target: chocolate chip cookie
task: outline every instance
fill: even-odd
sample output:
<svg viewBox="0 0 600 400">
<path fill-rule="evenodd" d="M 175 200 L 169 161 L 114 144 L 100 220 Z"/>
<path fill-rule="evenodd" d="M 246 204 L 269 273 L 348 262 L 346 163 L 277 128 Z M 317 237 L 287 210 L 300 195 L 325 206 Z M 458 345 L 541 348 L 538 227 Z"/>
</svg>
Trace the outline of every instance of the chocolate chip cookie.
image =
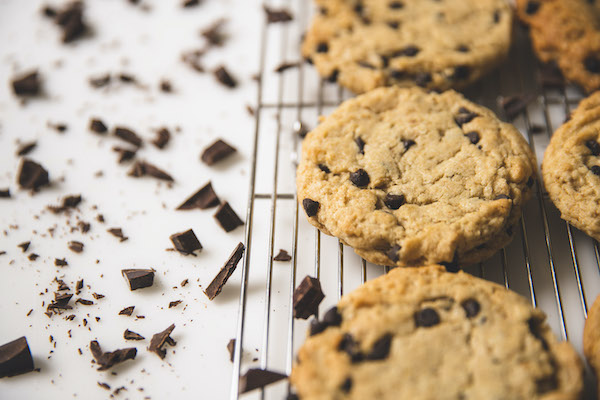
<svg viewBox="0 0 600 400">
<path fill-rule="evenodd" d="M 447 272 L 440 265 L 420 268 L 397 268 L 385 275 L 367 283 L 342 298 L 336 307 L 326 313 L 322 320 L 311 324 L 311 335 L 300 349 L 290 379 L 302 400 L 353 399 L 403 400 L 426 399 L 444 400 L 489 399 L 523 400 L 578 399 L 583 387 L 583 367 L 570 343 L 558 341 L 545 321 L 545 315 L 522 297 L 498 285 L 461 272 L 454 274 Z"/>
<path fill-rule="evenodd" d="M 380 265 L 399 266 L 417 266 L 429 263 L 468 264 L 481 261 L 507 244 L 512 236 L 512 227 L 520 217 L 522 205 L 529 199 L 536 174 L 535 158 L 523 137 L 513 126 L 502 122 L 489 110 L 471 102 L 452 90 L 441 94 L 426 92 L 419 88 L 390 87 L 377 89 L 345 102 L 305 138 L 302 147 L 302 158 L 297 171 L 298 198 L 310 222 L 325 233 L 339 238 L 367 260 Z"/>
<path fill-rule="evenodd" d="M 561 218 L 565 220 L 594 238 L 600 240 L 600 192 L 600 91 L 581 102 L 579 106 L 568 121 L 555 132 L 545 153 L 542 166 L 544 183 L 551 199 L 561 213 Z"/>
<path fill-rule="evenodd" d="M 510 48 L 512 13 L 505 0 L 399 0 L 315 0 L 318 10 L 302 44 L 302 54 L 315 65 L 321 75 L 357 93 L 365 92 L 377 87 L 393 85 L 406 86 L 417 86 L 441 90 L 462 87 L 476 80 L 502 60 Z"/>
<path fill-rule="evenodd" d="M 585 324 L 583 338 L 584 353 L 589 363 L 595 372 L 600 382 L 600 296 L 598 296 L 589 311 Z M 598 393 L 600 397 L 600 386 L 598 386 Z"/>
<path fill-rule="evenodd" d="M 537 55 L 542 62 L 556 62 L 567 79 L 571 80 L 590 92 L 600 89 L 600 2 L 592 0 L 517 0 L 518 14 L 520 19 L 529 26 L 531 38 Z"/>
</svg>

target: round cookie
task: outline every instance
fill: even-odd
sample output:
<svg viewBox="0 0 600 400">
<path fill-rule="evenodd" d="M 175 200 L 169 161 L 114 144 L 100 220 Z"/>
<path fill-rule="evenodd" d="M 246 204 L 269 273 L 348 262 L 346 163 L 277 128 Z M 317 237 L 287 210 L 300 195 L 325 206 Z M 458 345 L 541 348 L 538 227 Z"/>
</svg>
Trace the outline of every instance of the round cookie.
<svg viewBox="0 0 600 400">
<path fill-rule="evenodd" d="M 600 175 L 600 91 L 582 101 L 569 120 L 554 133 L 544 156 L 542 167 L 544 183 L 551 199 L 561 213 L 561 218 L 596 239 L 600 240 Z"/>
<path fill-rule="evenodd" d="M 505 0 L 345 0 L 315 0 L 319 11 L 315 16 L 302 45 L 302 55 L 314 64 L 321 75 L 357 93 L 362 93 L 381 86 L 397 85 L 406 87 L 415 85 L 440 90 L 462 87 L 478 79 L 505 57 L 510 47 L 512 18 L 512 11 Z"/>
<path fill-rule="evenodd" d="M 600 89 L 600 2 L 591 0 L 517 0 L 518 17 L 529 26 L 533 46 L 539 59 L 544 62 L 556 61 L 566 78 L 582 86 L 588 93 Z"/>
<path fill-rule="evenodd" d="M 589 363 L 596 374 L 600 382 L 600 296 L 598 296 L 589 311 L 585 324 L 583 338 L 584 353 Z M 598 389 L 599 399 L 600 397 L 600 383 Z"/>
<path fill-rule="evenodd" d="M 491 111 L 475 104 L 452 90 L 441 94 L 427 93 L 423 89 L 390 87 L 377 89 L 345 102 L 304 139 L 302 147 L 302 158 L 297 171 L 297 185 L 298 197 L 311 223 L 325 233 L 339 238 L 367 260 L 380 265 L 399 266 L 417 266 L 429 263 L 472 264 L 487 258 L 510 241 L 514 225 L 520 216 L 522 206 L 529 198 L 536 173 L 535 158 L 525 140 L 513 126 L 499 121 Z"/>
<path fill-rule="evenodd" d="M 301 400 L 357 399 L 400 400 L 479 400 L 488 399 L 533 400 L 577 400 L 583 388 L 583 368 L 576 353 L 568 342 L 558 342 L 545 321 L 545 315 L 520 296 L 498 285 L 461 272 L 454 274 L 446 272 L 440 265 L 420 268 L 398 268 L 365 284 L 341 299 L 337 307 L 326 313 L 322 321 L 311 324 L 311 335 L 299 350 L 297 361 L 290 378 Z"/>
</svg>

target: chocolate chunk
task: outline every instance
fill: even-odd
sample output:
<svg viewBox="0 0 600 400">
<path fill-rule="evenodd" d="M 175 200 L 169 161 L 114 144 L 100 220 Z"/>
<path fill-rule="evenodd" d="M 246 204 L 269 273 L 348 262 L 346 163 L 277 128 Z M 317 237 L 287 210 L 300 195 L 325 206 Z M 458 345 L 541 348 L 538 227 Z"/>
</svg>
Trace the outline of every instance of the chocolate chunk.
<svg viewBox="0 0 600 400">
<path fill-rule="evenodd" d="M 328 52 L 329 48 L 328 43 L 326 42 L 320 42 L 317 44 L 316 51 L 318 53 L 324 53 Z"/>
<path fill-rule="evenodd" d="M 587 71 L 588 71 L 595 74 L 600 74 L 600 56 L 591 54 L 584 59 L 584 65 Z"/>
<path fill-rule="evenodd" d="M 413 45 L 409 45 L 409 46 L 403 48 L 399 50 L 393 52 L 388 56 L 392 58 L 404 56 L 409 57 L 413 57 L 417 55 L 420 51 L 418 47 Z"/>
<path fill-rule="evenodd" d="M 166 128 L 160 128 L 156 133 L 156 137 L 151 143 L 160 149 L 163 149 L 168 143 L 170 141 L 171 135 L 168 129 Z"/>
<path fill-rule="evenodd" d="M 600 176 L 600 166 L 595 165 L 590 168 L 590 169 L 593 174 Z"/>
<path fill-rule="evenodd" d="M 334 69 L 327 79 L 327 81 L 331 83 L 335 83 L 337 80 L 339 75 L 339 71 L 338 69 Z"/>
<path fill-rule="evenodd" d="M 355 142 L 358 148 L 360 154 L 364 154 L 364 149 L 365 143 L 360 136 L 355 139 Z"/>
<path fill-rule="evenodd" d="M 237 151 L 236 149 L 220 139 L 216 141 L 204 150 L 201 156 L 201 160 L 208 165 L 212 165 L 226 158 Z"/>
<path fill-rule="evenodd" d="M 93 301 L 85 299 L 79 298 L 74 302 L 87 306 L 95 304 L 93 302 Z"/>
<path fill-rule="evenodd" d="M 277 9 L 271 8 L 265 5 L 263 8 L 266 14 L 267 22 L 268 23 L 290 22 L 293 18 L 289 11 L 282 9 Z"/>
<path fill-rule="evenodd" d="M 129 285 L 131 291 L 152 286 L 154 279 L 154 269 L 125 269 L 121 271 L 123 276 L 127 281 Z"/>
<path fill-rule="evenodd" d="M 440 323 L 440 319 L 439 315 L 435 309 L 431 308 L 425 308 L 415 313 L 414 318 L 416 327 L 431 327 L 436 325 Z"/>
<path fill-rule="evenodd" d="M 11 196 L 10 189 L 8 188 L 4 189 L 0 189 L 0 198 L 11 198 Z"/>
<path fill-rule="evenodd" d="M 73 309 L 71 308 L 73 307 L 68 304 L 72 298 L 73 294 L 63 294 L 55 293 L 55 298 L 47 307 L 47 311 L 58 310 L 64 310 Z"/>
<path fill-rule="evenodd" d="M 338 310 L 337 306 L 334 306 L 325 313 L 323 317 L 323 323 L 327 326 L 340 326 L 342 321 L 342 317 Z"/>
<path fill-rule="evenodd" d="M 452 75 L 452 79 L 455 80 L 463 80 L 467 79 L 470 75 L 471 70 L 469 66 L 464 65 L 460 65 L 455 68 L 455 69 Z"/>
<path fill-rule="evenodd" d="M 55 258 L 54 263 L 55 266 L 59 266 L 61 267 L 69 265 L 65 258 L 59 259 L 60 258 Z"/>
<path fill-rule="evenodd" d="M 462 300 L 461 305 L 466 313 L 467 318 L 472 318 L 478 315 L 480 311 L 480 305 L 478 301 L 474 299 L 467 299 L 463 301 Z"/>
<path fill-rule="evenodd" d="M 294 291 L 293 298 L 294 317 L 297 318 L 307 319 L 312 315 L 316 314 L 319 305 L 325 296 L 323 294 L 319 280 L 310 276 L 306 276 Z"/>
<path fill-rule="evenodd" d="M 587 140 L 585 143 L 586 147 L 591 151 L 592 155 L 596 156 L 600 155 L 600 145 L 596 140 L 590 139 L 592 140 Z"/>
<path fill-rule="evenodd" d="M 220 204 L 220 200 L 214 191 L 210 180 L 209 182 L 181 204 L 176 210 L 188 210 L 197 208 L 201 209 L 205 209 L 209 208 L 214 207 Z"/>
<path fill-rule="evenodd" d="M 23 156 L 28 154 L 37 146 L 37 142 L 33 141 L 35 142 L 29 142 L 24 144 L 19 147 L 16 153 L 17 156 Z"/>
<path fill-rule="evenodd" d="M 44 16 L 51 19 L 55 18 L 57 14 L 57 10 L 54 8 L 48 5 L 44 5 L 41 11 Z"/>
<path fill-rule="evenodd" d="M 540 5 L 539 1 L 530 1 L 526 4 L 525 11 L 528 15 L 532 15 L 536 13 L 539 9 Z"/>
<path fill-rule="evenodd" d="M 287 378 L 287 376 L 283 374 L 267 370 L 259 369 L 255 368 L 251 368 L 240 378 L 239 385 L 239 393 L 241 394 L 249 392 L 258 388 L 262 388 L 268 385 L 281 380 Z"/>
<path fill-rule="evenodd" d="M 423 72 L 416 74 L 414 77 L 414 81 L 416 85 L 422 87 L 426 87 L 428 83 L 432 82 L 432 77 L 430 73 Z"/>
<path fill-rule="evenodd" d="M 192 229 L 190 229 L 184 232 L 174 234 L 169 237 L 175 247 L 176 250 L 184 254 L 193 254 L 197 250 L 201 250 L 202 246 Z"/>
<path fill-rule="evenodd" d="M 415 145 L 417 143 L 413 140 L 409 139 L 402 139 L 402 141 L 405 151 L 408 151 L 411 147 Z"/>
<path fill-rule="evenodd" d="M 150 344 L 148 350 L 155 353 L 162 359 L 164 359 L 166 355 L 166 351 L 163 347 L 167 344 L 171 346 L 175 346 L 176 342 L 169 336 L 175 328 L 175 324 L 172 324 L 167 328 L 163 331 L 153 335 L 151 339 Z"/>
<path fill-rule="evenodd" d="M 65 196 L 62 200 L 61 205 L 55 206 L 48 206 L 47 209 L 53 213 L 58 214 L 74 208 L 80 204 L 82 200 L 82 195 L 71 195 Z"/>
<path fill-rule="evenodd" d="M 310 328 L 309 335 L 313 336 L 322 332 L 328 327 L 326 323 L 319 321 L 315 318 L 311 320 L 310 324 Z"/>
<path fill-rule="evenodd" d="M 386 196 L 384 200 L 384 204 L 390 209 L 395 210 L 399 209 L 401 206 L 405 204 L 405 196 L 403 195 L 397 195 L 389 193 Z"/>
<path fill-rule="evenodd" d="M 175 300 L 177 301 L 173 301 L 169 302 L 169 304 L 168 308 L 171 308 L 176 307 L 183 302 L 181 301 L 183 300 Z"/>
<path fill-rule="evenodd" d="M 119 154 L 118 162 L 121 164 L 131 160 L 135 157 L 137 153 L 137 149 L 128 149 L 117 146 L 116 146 L 112 148 L 112 150 Z"/>
<path fill-rule="evenodd" d="M 527 94 L 525 95 L 517 95 L 505 97 L 501 98 L 500 104 L 503 109 L 507 119 L 511 120 L 513 119 L 526 110 L 528 105 L 537 98 L 534 94 Z"/>
<path fill-rule="evenodd" d="M 338 346 L 338 350 L 347 353 L 350 357 L 352 363 L 356 363 L 360 362 L 364 360 L 364 355 L 360 351 L 359 345 L 357 341 L 355 341 L 351 334 L 347 333 L 343 335 L 343 336 Z"/>
<path fill-rule="evenodd" d="M 280 249 L 278 254 L 272 259 L 275 261 L 277 261 L 286 262 L 291 260 L 291 257 L 286 250 L 282 249 Z"/>
<path fill-rule="evenodd" d="M 236 339 L 230 339 L 230 340 L 226 346 L 230 356 L 230 362 L 233 362 L 235 351 L 235 349 Z"/>
<path fill-rule="evenodd" d="M 142 145 L 142 139 L 133 131 L 127 128 L 121 127 L 115 127 L 114 131 L 114 135 L 127 142 L 134 145 L 134 146 L 139 147 Z"/>
<path fill-rule="evenodd" d="M 508 199 L 510 200 L 510 197 L 509 196 L 504 194 L 501 194 L 497 196 L 493 199 L 495 200 Z"/>
<path fill-rule="evenodd" d="M 72 251 L 77 253 L 81 253 L 83 251 L 84 245 L 82 242 L 76 241 L 70 241 L 68 244 L 68 248 Z"/>
<path fill-rule="evenodd" d="M 227 232 L 229 232 L 240 226 L 244 225 L 244 222 L 242 221 L 231 207 L 228 202 L 223 202 L 220 206 L 215 213 L 214 217 L 222 228 Z"/>
<path fill-rule="evenodd" d="M 542 395 L 549 392 L 556 390 L 559 386 L 557 379 L 555 375 L 552 375 L 536 380 L 536 390 L 538 394 Z"/>
<path fill-rule="evenodd" d="M 16 77 L 12 79 L 12 85 L 14 94 L 18 96 L 35 96 L 40 94 L 41 90 L 41 82 L 40 77 L 38 71 L 32 71 Z"/>
<path fill-rule="evenodd" d="M 245 248 L 241 241 L 236 247 L 229 257 L 225 264 L 209 285 L 204 292 L 211 301 L 219 294 L 229 278 L 235 270 L 244 253 Z"/>
<path fill-rule="evenodd" d="M 391 1 L 388 5 L 389 8 L 392 9 L 400 9 L 404 7 L 404 4 L 400 1 Z"/>
<path fill-rule="evenodd" d="M 22 252 L 25 253 L 28 249 L 31 243 L 30 241 L 26 241 L 28 242 L 24 242 L 17 245 L 17 247 L 21 248 Z"/>
<path fill-rule="evenodd" d="M 127 360 L 135 359 L 137 352 L 137 348 L 129 348 L 119 349 L 112 352 L 103 352 L 98 342 L 94 340 L 90 342 L 90 350 L 93 356 L 96 361 L 100 366 L 98 369 L 99 371 L 106 370 L 117 364 L 121 363 Z"/>
<path fill-rule="evenodd" d="M 217 47 L 223 46 L 227 37 L 223 31 L 223 28 L 226 21 L 225 19 L 219 19 L 211 24 L 208 28 L 204 29 L 200 32 L 202 36 L 206 39 L 209 44 L 213 46 L 219 46 Z"/>
<path fill-rule="evenodd" d="M 303 207 L 308 217 L 312 217 L 316 215 L 319 210 L 320 206 L 319 202 L 312 200 L 307 198 L 302 200 Z"/>
<path fill-rule="evenodd" d="M 386 334 L 375 342 L 371 350 L 365 357 L 366 360 L 382 360 L 388 357 L 390 350 L 391 344 L 393 337 L 390 333 Z"/>
<path fill-rule="evenodd" d="M 108 232 L 114 236 L 120 239 L 121 242 L 128 240 L 128 237 L 124 236 L 123 232 L 121 228 L 111 228 L 106 231 Z"/>
<path fill-rule="evenodd" d="M 234 88 L 238 85 L 237 81 L 224 66 L 220 66 L 214 71 L 214 75 L 218 82 L 229 88 Z"/>
<path fill-rule="evenodd" d="M 18 375 L 33 371 L 34 367 L 33 359 L 28 345 L 26 337 L 22 337 L 0 346 L 0 378 Z"/>
<path fill-rule="evenodd" d="M 110 75 L 111 74 L 107 74 L 92 78 L 88 78 L 90 79 L 88 80 L 90 84 L 93 88 L 101 88 L 109 85 L 112 79 Z"/>
<path fill-rule="evenodd" d="M 34 261 L 38 259 L 36 258 L 39 258 L 39 255 L 35 253 L 31 253 L 28 257 L 28 258 L 30 261 Z"/>
<path fill-rule="evenodd" d="M 475 131 L 470 131 L 472 132 L 468 132 L 463 136 L 466 136 L 472 144 L 476 144 L 480 141 L 480 137 L 479 133 Z"/>
<path fill-rule="evenodd" d="M 83 18 L 83 3 L 79 1 L 74 1 L 66 6 L 65 8 L 59 11 L 55 18 L 55 22 L 62 28 L 63 34 L 62 39 L 63 43 L 68 43 L 83 37 L 88 30 L 88 28 Z"/>
<path fill-rule="evenodd" d="M 324 164 L 319 164 L 318 167 L 320 170 L 326 173 L 330 173 L 331 172 L 329 168 Z"/>
<path fill-rule="evenodd" d="M 282 73 L 287 70 L 293 68 L 297 68 L 300 64 L 300 62 L 284 62 L 275 68 L 274 72 L 278 73 Z"/>
<path fill-rule="evenodd" d="M 399 245 L 394 245 L 388 250 L 386 254 L 389 259 L 394 262 L 396 262 L 398 261 L 400 257 L 399 254 L 400 249 L 401 251 L 401 246 Z"/>
<path fill-rule="evenodd" d="M 168 181 L 169 182 L 173 182 L 174 180 L 169 174 L 155 166 L 145 161 L 136 161 L 132 168 L 129 172 L 128 175 L 132 177 L 137 177 L 150 176 L 160 180 Z"/>
<path fill-rule="evenodd" d="M 160 84 L 159 85 L 160 90 L 165 93 L 171 93 L 173 92 L 173 88 L 171 82 L 167 80 L 161 80 Z"/>
<path fill-rule="evenodd" d="M 21 188 L 26 189 L 31 189 L 35 191 L 39 190 L 41 187 L 49 184 L 49 176 L 48 171 L 39 164 L 31 160 L 27 159 L 23 159 L 18 175 L 18 183 Z"/>
<path fill-rule="evenodd" d="M 340 386 L 340 390 L 345 393 L 349 393 L 351 391 L 352 385 L 353 382 L 351 377 L 347 377 L 344 381 Z"/>
<path fill-rule="evenodd" d="M 145 338 L 143 336 L 128 329 L 126 329 L 123 335 L 124 339 L 129 340 L 144 340 Z"/>
<path fill-rule="evenodd" d="M 130 306 L 123 309 L 119 312 L 119 315 L 122 315 L 131 316 L 135 307 L 136 306 Z"/>
<path fill-rule="evenodd" d="M 368 173 L 363 169 L 358 169 L 357 171 L 350 173 L 350 181 L 356 186 L 361 188 L 365 187 L 370 183 L 370 179 Z"/>
</svg>

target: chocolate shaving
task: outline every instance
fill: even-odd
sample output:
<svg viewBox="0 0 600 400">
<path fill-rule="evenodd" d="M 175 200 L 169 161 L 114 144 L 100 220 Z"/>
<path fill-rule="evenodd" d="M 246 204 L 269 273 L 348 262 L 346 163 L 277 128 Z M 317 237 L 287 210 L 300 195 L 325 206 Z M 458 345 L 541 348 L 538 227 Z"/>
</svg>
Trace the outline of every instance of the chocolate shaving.
<svg viewBox="0 0 600 400">
<path fill-rule="evenodd" d="M 123 140 L 137 147 L 142 146 L 142 139 L 133 131 L 127 128 L 121 127 L 115 127 L 114 131 L 114 135 Z"/>
<path fill-rule="evenodd" d="M 124 339 L 129 340 L 144 340 L 145 338 L 143 336 L 128 329 L 126 329 L 123 335 Z"/>
<path fill-rule="evenodd" d="M 119 315 L 122 315 L 131 316 L 135 307 L 136 306 L 130 306 L 123 309 L 119 312 Z"/>
<path fill-rule="evenodd" d="M 325 296 L 322 292 L 320 282 L 315 278 L 308 276 L 307 275 L 293 293 L 293 299 L 294 317 L 297 318 L 307 319 L 312 315 L 316 314 L 319 305 Z"/>
<path fill-rule="evenodd" d="M 229 88 L 234 88 L 238 85 L 237 81 L 231 74 L 224 66 L 220 66 L 214 71 L 214 75 L 218 82 Z"/>
<path fill-rule="evenodd" d="M 160 180 L 168 181 L 169 182 L 173 182 L 174 180 L 169 174 L 155 166 L 147 162 L 143 161 L 137 161 L 133 166 L 128 175 L 133 177 L 137 177 L 150 176 Z"/>
<path fill-rule="evenodd" d="M 121 228 L 111 228 L 106 231 L 108 232 L 114 236 L 120 239 L 120 243 L 121 242 L 128 240 L 128 237 L 124 236 L 123 232 Z"/>
<path fill-rule="evenodd" d="M 18 175 L 18 183 L 21 188 L 26 189 L 30 189 L 37 192 L 41 187 L 49 184 L 49 176 L 48 171 L 39 164 L 29 159 L 23 159 Z"/>
<path fill-rule="evenodd" d="M 68 248 L 72 251 L 77 253 L 81 253 L 83 251 L 84 245 L 82 242 L 76 241 L 70 241 L 68 244 Z"/>
<path fill-rule="evenodd" d="M 156 137 L 151 143 L 157 147 L 157 148 L 162 149 L 169 143 L 171 136 L 170 131 L 166 128 L 160 128 L 156 133 Z"/>
<path fill-rule="evenodd" d="M 36 96 L 40 94 L 41 90 L 41 82 L 39 74 L 37 70 L 36 70 L 18 76 L 12 79 L 12 85 L 14 94 L 18 96 Z"/>
<path fill-rule="evenodd" d="M 164 359 L 166 355 L 166 350 L 163 348 L 165 344 L 169 344 L 171 346 L 175 346 L 176 342 L 169 336 L 175 328 L 175 324 L 172 324 L 167 328 L 163 331 L 153 335 L 151 339 L 150 344 L 148 350 L 155 353 L 162 359 Z"/>
<path fill-rule="evenodd" d="M 242 226 L 244 223 L 238 216 L 235 212 L 231 207 L 228 202 L 224 202 L 217 210 L 214 215 L 214 217 L 222 228 L 227 232 L 229 232 L 233 230 L 239 226 Z"/>
<path fill-rule="evenodd" d="M 137 352 L 137 348 L 129 348 L 119 349 L 112 352 L 102 352 L 101 348 L 98 342 L 94 340 L 90 342 L 90 350 L 93 356 L 96 361 L 100 366 L 98 369 L 99 371 L 106 370 L 110 368 L 115 365 L 130 359 L 135 359 Z"/>
<path fill-rule="evenodd" d="M 264 4 L 263 8 L 266 14 L 267 22 L 270 23 L 290 22 L 293 18 L 289 11 L 282 9 L 277 9 L 271 8 L 265 5 Z"/>
<path fill-rule="evenodd" d="M 83 288 L 84 281 L 83 279 L 76 281 L 76 293 L 78 296 Z"/>
<path fill-rule="evenodd" d="M 291 257 L 287 251 L 283 249 L 280 249 L 278 254 L 272 259 L 275 261 L 277 261 L 286 262 L 291 260 Z"/>
<path fill-rule="evenodd" d="M 244 245 L 240 242 L 236 247 L 229 257 L 225 264 L 209 285 L 204 291 L 204 292 L 211 301 L 221 292 L 223 287 L 226 283 L 229 278 L 235 270 L 244 253 L 245 249 Z"/>
<path fill-rule="evenodd" d="M 127 281 L 129 285 L 131 291 L 152 286 L 154 279 L 154 269 L 125 269 L 121 271 L 123 276 Z"/>
<path fill-rule="evenodd" d="M 264 370 L 255 368 L 251 368 L 240 378 L 239 385 L 239 392 L 240 394 L 249 392 L 258 388 L 262 388 L 268 385 L 281 380 L 287 378 L 287 375 L 267 370 Z"/>
<path fill-rule="evenodd" d="M 26 337 L 23 336 L 13 341 L 0 346 L 0 378 L 18 375 L 33 371 L 34 367 L 33 359 L 28 345 Z"/>
<path fill-rule="evenodd" d="M 190 8 L 199 5 L 201 1 L 199 0 L 186 0 L 182 3 L 182 7 L 186 8 Z"/>
<path fill-rule="evenodd" d="M 87 306 L 95 304 L 94 303 L 93 301 L 85 299 L 79 298 L 74 302 Z"/>
<path fill-rule="evenodd" d="M 175 247 L 176 250 L 184 254 L 193 254 L 197 250 L 202 250 L 202 246 L 192 229 L 186 231 L 181 233 L 177 233 L 170 236 L 170 239 Z"/>
<path fill-rule="evenodd" d="M 19 147 L 16 153 L 17 156 L 23 156 L 28 154 L 32 151 L 34 150 L 37 145 L 37 141 L 32 141 L 34 142 L 29 142 L 24 144 Z"/>
<path fill-rule="evenodd" d="M 89 78 L 89 80 L 88 80 L 90 84 L 93 88 L 101 88 L 107 86 L 111 83 L 111 78 L 110 74 L 107 73 L 107 74 L 93 78 Z"/>
<path fill-rule="evenodd" d="M 103 382 L 97 382 L 98 386 L 99 386 L 104 389 L 109 390 L 111 390 L 110 384 L 109 386 L 107 383 Z"/>
</svg>

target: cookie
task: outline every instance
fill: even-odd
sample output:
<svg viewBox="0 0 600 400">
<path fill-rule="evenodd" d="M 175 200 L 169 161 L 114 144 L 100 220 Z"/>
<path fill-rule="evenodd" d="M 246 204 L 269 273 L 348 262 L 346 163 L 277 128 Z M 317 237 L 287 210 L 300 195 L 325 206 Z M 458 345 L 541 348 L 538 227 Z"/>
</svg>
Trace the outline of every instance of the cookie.
<svg viewBox="0 0 600 400">
<path fill-rule="evenodd" d="M 335 81 L 356 93 L 362 93 L 381 86 L 397 85 L 405 87 L 416 85 L 432 89 L 443 90 L 462 87 L 478 79 L 504 58 L 510 46 L 511 36 L 512 12 L 505 0 L 448 0 L 440 1 L 426 0 L 315 0 L 319 11 L 315 16 L 302 44 L 302 55 L 313 63 L 321 75 L 331 81 Z"/>
<path fill-rule="evenodd" d="M 556 62 L 567 79 L 571 80 L 590 92 L 600 89 L 600 2 L 592 0 L 517 0 L 518 16 L 529 28 L 534 49 L 539 59 L 544 62 Z"/>
<path fill-rule="evenodd" d="M 598 207 L 600 201 L 600 91 L 581 102 L 579 106 L 568 121 L 554 133 L 544 155 L 542 169 L 544 184 L 552 201 L 561 213 L 561 218 L 596 239 L 600 241 L 600 211 Z"/>
<path fill-rule="evenodd" d="M 589 311 L 585 324 L 583 336 L 583 341 L 584 353 L 593 370 L 595 371 L 599 381 L 600 381 L 600 296 L 598 296 Z M 599 385 L 598 390 L 599 398 L 600 396 L 600 387 Z"/>
<path fill-rule="evenodd" d="M 523 400 L 578 399 L 583 387 L 583 367 L 575 351 L 569 343 L 558 341 L 545 321 L 545 315 L 522 297 L 498 285 L 461 272 L 454 274 L 447 272 L 440 265 L 420 268 L 398 268 L 365 284 L 342 298 L 336 307 L 326 313 L 322 321 L 312 324 L 312 334 L 299 350 L 297 362 L 292 371 L 291 380 L 301 400 L 354 399 L 403 400 L 426 399 L 445 400 L 490 399 Z"/>
<path fill-rule="evenodd" d="M 302 158 L 297 171 L 297 195 L 310 222 L 326 234 L 336 236 L 367 260 L 380 265 L 399 266 L 415 266 L 431 263 L 476 263 L 490 256 L 509 242 L 524 203 L 530 198 L 536 172 L 535 158 L 523 137 L 513 126 L 499 121 L 491 111 L 467 100 L 456 92 L 428 93 L 419 88 L 390 87 L 377 89 L 345 102 L 303 140 Z"/>
</svg>

